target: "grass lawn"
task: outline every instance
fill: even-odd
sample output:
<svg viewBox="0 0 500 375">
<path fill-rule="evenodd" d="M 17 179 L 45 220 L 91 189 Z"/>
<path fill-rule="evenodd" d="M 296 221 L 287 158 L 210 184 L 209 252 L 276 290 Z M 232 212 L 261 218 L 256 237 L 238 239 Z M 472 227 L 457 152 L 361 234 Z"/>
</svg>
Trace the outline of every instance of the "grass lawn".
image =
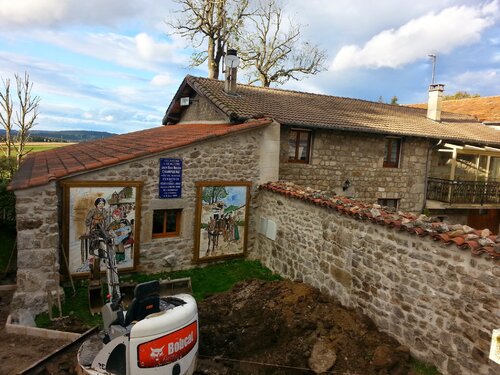
<svg viewBox="0 0 500 375">
<path fill-rule="evenodd" d="M 26 145 L 26 151 L 29 151 L 30 153 L 48 150 L 54 148 L 65 146 L 72 144 L 73 143 L 55 142 L 28 142 Z"/>
<path fill-rule="evenodd" d="M 193 296 L 199 301 L 212 294 L 229 290 L 237 282 L 248 279 L 278 280 L 282 278 L 261 265 L 259 261 L 233 260 L 218 264 L 184 271 L 168 272 L 148 275 L 142 274 L 120 275 L 120 282 L 143 282 L 158 279 L 174 279 L 178 278 L 191 277 Z M 90 326 L 101 325 L 101 318 L 99 314 L 92 316 L 89 311 L 88 292 L 88 284 L 87 280 L 81 280 L 75 282 L 76 293 L 73 297 L 73 291 L 71 287 L 64 287 L 66 299 L 62 307 L 63 315 L 69 315 L 77 317 L 81 322 Z M 50 327 L 50 320 L 47 313 L 39 315 L 36 319 L 36 323 L 38 327 Z M 107 286 L 104 286 L 103 294 L 107 294 Z M 60 312 L 54 310 L 54 317 Z"/>
</svg>

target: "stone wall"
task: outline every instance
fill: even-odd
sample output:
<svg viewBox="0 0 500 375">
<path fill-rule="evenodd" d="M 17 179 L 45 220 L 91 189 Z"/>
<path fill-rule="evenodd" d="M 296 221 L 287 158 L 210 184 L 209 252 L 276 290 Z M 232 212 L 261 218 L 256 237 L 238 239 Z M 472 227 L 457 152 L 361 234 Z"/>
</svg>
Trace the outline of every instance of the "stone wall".
<svg viewBox="0 0 500 375">
<path fill-rule="evenodd" d="M 217 109 L 214 105 L 203 96 L 197 95 L 190 100 L 190 104 L 182 113 L 181 122 L 185 123 L 188 122 L 205 122 L 210 121 L 225 122 L 229 122 L 229 118 L 224 114 Z"/>
<path fill-rule="evenodd" d="M 403 139 L 399 168 L 383 168 L 384 148 L 384 136 L 372 134 L 354 133 L 315 129 L 313 134 L 312 149 L 310 164 L 288 163 L 288 138 L 289 128 L 283 127 L 281 137 L 280 172 L 280 178 L 284 180 L 326 191 L 343 194 L 342 185 L 347 178 L 351 183 L 351 187 L 344 194 L 355 198 L 373 203 L 382 198 L 387 199 L 399 199 L 399 208 L 407 211 L 420 212 L 423 206 L 427 157 L 428 141 L 423 139 L 411 138 Z"/>
<path fill-rule="evenodd" d="M 493 261 L 483 256 L 472 256 L 469 250 L 461 250 L 454 245 L 447 247 L 438 242 L 369 222 L 342 215 L 333 209 L 321 207 L 282 195 L 262 190 L 258 197 L 257 220 L 268 218 L 277 224 L 276 240 L 272 240 L 258 233 L 252 257 L 262 260 L 264 265 L 285 277 L 303 281 L 337 297 L 344 305 L 361 308 L 382 329 L 410 348 L 413 355 L 423 360 L 434 364 L 445 374 L 497 374 L 500 368 L 488 359 L 491 331 L 498 327 L 500 314 L 499 261 Z"/>
<path fill-rule="evenodd" d="M 17 289 L 11 304 L 11 311 L 21 311 L 28 310 L 35 314 L 47 310 L 47 285 L 59 285 L 59 252 L 58 197 L 56 191 L 56 186 L 53 182 L 42 187 L 16 191 L 16 208 L 17 242 Z"/>
</svg>

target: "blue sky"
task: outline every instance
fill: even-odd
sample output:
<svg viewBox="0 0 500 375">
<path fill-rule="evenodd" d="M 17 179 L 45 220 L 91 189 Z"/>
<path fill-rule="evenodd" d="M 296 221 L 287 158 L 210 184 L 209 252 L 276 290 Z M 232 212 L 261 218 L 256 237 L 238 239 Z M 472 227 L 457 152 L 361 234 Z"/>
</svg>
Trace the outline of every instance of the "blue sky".
<svg viewBox="0 0 500 375">
<path fill-rule="evenodd" d="M 192 51 L 187 42 L 172 34 L 164 20 L 175 16 L 176 5 L 175 1 L 141 0 L 0 0 L 0 77 L 12 79 L 15 73 L 28 72 L 34 85 L 34 92 L 42 98 L 37 130 L 95 130 L 123 133 L 158 126 L 170 101 L 186 74 L 207 76 L 206 67 L 190 68 L 189 64 Z M 486 96 L 500 95 L 500 0 L 421 0 L 417 1 L 387 0 L 372 1 L 368 0 L 285 0 L 286 15 L 300 24 L 304 40 L 317 44 L 328 52 L 326 70 L 315 76 L 306 77 L 300 81 L 289 81 L 283 88 L 377 101 L 380 96 L 387 102 L 395 95 L 401 103 L 425 102 L 432 69 L 429 53 L 437 54 L 436 82 L 444 83 L 447 94 L 462 90 Z M 240 81 L 245 83 L 245 74 L 239 74 Z"/>
</svg>

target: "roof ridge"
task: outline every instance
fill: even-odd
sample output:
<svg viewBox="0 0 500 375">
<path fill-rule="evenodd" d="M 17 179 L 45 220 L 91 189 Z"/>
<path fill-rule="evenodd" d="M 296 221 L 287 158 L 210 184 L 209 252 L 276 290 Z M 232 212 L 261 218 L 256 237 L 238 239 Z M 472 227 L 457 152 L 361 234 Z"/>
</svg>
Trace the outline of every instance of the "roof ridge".
<svg viewBox="0 0 500 375">
<path fill-rule="evenodd" d="M 321 97 L 342 99 L 355 101 L 390 107 L 391 108 L 399 108 L 404 110 L 409 109 L 413 110 L 415 108 L 402 104 L 393 105 L 393 104 L 374 101 L 364 99 L 341 96 L 318 93 L 307 92 L 303 91 L 286 89 L 271 87 L 256 86 L 242 83 L 238 83 L 238 85 L 251 89 L 266 91 L 272 91 L 290 93 L 303 95 L 308 96 L 316 96 Z M 202 80 L 215 82 L 220 83 L 225 82 L 219 79 L 211 78 L 188 75 L 185 78 L 190 80 L 190 83 L 196 83 L 197 80 Z M 207 94 L 206 90 L 201 90 L 206 94 Z"/>
</svg>

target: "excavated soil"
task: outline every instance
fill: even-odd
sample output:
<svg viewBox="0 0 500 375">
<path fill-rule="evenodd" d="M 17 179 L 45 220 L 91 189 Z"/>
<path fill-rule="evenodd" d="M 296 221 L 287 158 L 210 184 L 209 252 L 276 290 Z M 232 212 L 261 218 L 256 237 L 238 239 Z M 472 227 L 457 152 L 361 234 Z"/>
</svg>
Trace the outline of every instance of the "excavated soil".
<svg viewBox="0 0 500 375">
<path fill-rule="evenodd" d="M 267 282 L 252 280 L 237 284 L 231 291 L 212 296 L 199 303 L 200 345 L 197 375 L 223 375 L 312 374 L 316 373 L 360 375 L 412 375 L 409 365 L 410 356 L 408 350 L 386 334 L 380 333 L 371 320 L 358 311 L 344 308 L 334 299 L 305 284 L 287 281 Z M 65 342 L 6 334 L 4 327 L 9 302 L 3 293 L 0 302 L 1 319 L 0 338 L 0 374 L 14 374 L 66 343 Z M 51 366 L 50 374 L 75 374 L 75 357 L 72 353 Z M 57 328 L 80 333 L 87 328 L 75 321 L 60 322 Z"/>
<path fill-rule="evenodd" d="M 205 300 L 199 304 L 200 336 L 200 361 L 197 374 L 281 374 L 330 373 L 336 374 L 389 375 L 409 374 L 409 351 L 386 334 L 380 333 L 372 321 L 358 311 L 344 308 L 334 299 L 305 284 L 287 281 L 267 282 L 253 280 L 237 284 L 230 292 L 219 294 Z"/>
</svg>

